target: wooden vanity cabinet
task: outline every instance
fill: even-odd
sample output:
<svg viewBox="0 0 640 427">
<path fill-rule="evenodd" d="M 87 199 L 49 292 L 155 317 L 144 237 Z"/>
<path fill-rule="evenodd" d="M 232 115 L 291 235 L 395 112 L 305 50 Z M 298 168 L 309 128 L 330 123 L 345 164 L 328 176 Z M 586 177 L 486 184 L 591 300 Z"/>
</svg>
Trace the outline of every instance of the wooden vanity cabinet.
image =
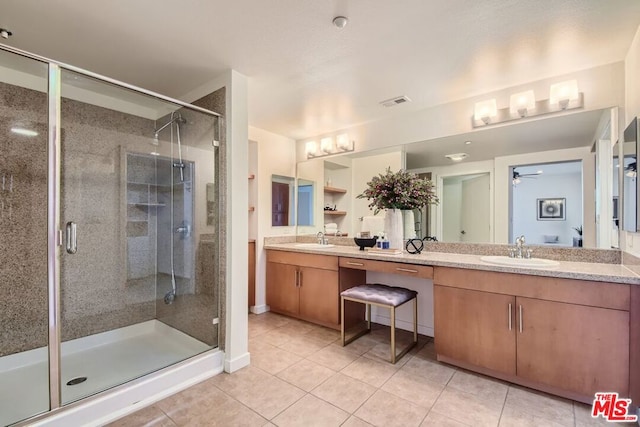
<svg viewBox="0 0 640 427">
<path fill-rule="evenodd" d="M 595 392 L 604 390 L 617 391 L 624 396 L 628 396 L 629 378 L 629 312 L 604 308 L 518 297 L 516 301 L 518 312 L 522 309 L 522 333 L 519 324 L 517 338 L 517 375 L 526 380 L 533 381 L 587 395 L 592 400 Z"/>
<path fill-rule="evenodd" d="M 267 252 L 266 291 L 266 301 L 272 311 L 333 328 L 339 328 L 339 288 L 338 259 L 334 256 L 315 255 L 271 250 Z"/>
<path fill-rule="evenodd" d="M 625 396 L 629 393 L 629 324 L 630 290 L 628 285 L 520 275 L 504 273 L 436 267 L 434 276 L 435 342 L 437 355 L 439 360 L 527 386 L 585 402 L 591 402 L 596 391 L 616 391 Z"/>
<path fill-rule="evenodd" d="M 513 317 L 509 320 L 515 306 L 515 297 L 506 295 L 434 285 L 434 312 L 436 343 L 436 350 L 439 355 L 444 355 L 454 360 L 462 361 L 509 375 L 516 375 L 516 337 L 513 327 Z"/>
</svg>

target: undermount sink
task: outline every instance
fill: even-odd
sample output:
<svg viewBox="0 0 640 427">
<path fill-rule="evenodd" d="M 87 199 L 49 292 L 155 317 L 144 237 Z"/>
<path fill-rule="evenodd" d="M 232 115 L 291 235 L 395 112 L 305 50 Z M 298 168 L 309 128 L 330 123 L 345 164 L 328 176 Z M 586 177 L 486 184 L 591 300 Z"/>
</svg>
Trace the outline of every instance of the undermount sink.
<svg viewBox="0 0 640 427">
<path fill-rule="evenodd" d="M 315 248 L 322 249 L 334 247 L 336 245 L 330 244 L 329 244 L 309 243 L 299 243 L 295 245 L 296 247 L 307 248 Z"/>
<path fill-rule="evenodd" d="M 538 268 L 548 268 L 558 266 L 560 262 L 552 260 L 537 258 L 532 258 L 528 259 L 524 258 L 511 258 L 507 256 L 484 256 L 479 258 L 484 262 L 491 264 L 513 267 Z"/>
</svg>

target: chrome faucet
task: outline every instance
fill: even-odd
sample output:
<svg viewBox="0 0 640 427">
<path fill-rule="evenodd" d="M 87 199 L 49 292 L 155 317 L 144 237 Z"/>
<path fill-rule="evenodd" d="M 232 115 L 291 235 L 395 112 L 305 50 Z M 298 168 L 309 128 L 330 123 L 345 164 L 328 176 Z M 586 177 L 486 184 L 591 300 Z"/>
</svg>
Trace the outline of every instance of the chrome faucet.
<svg viewBox="0 0 640 427">
<path fill-rule="evenodd" d="M 516 246 L 515 250 L 509 251 L 509 256 L 512 258 L 531 258 L 531 251 L 532 250 L 528 249 L 524 251 L 525 238 L 524 240 L 524 233 L 521 237 L 516 237 Z"/>
<path fill-rule="evenodd" d="M 317 234 L 317 238 L 319 246 L 320 245 L 326 245 L 328 244 L 328 240 L 325 236 L 325 234 L 321 231 L 320 230 Z"/>
</svg>

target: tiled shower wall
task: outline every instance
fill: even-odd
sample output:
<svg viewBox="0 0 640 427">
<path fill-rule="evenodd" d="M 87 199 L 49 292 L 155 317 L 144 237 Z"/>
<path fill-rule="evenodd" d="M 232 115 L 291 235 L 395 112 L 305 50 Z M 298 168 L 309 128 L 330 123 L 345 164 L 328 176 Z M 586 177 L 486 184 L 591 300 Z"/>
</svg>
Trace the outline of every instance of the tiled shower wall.
<svg viewBox="0 0 640 427">
<path fill-rule="evenodd" d="M 158 286 L 159 292 L 156 305 L 157 319 L 190 335 L 210 345 L 218 344 L 224 350 L 225 308 L 225 286 L 223 266 L 224 260 L 219 257 L 225 250 L 223 234 L 217 236 L 219 224 L 225 224 L 224 210 L 219 203 L 224 199 L 224 190 L 218 190 L 214 197 L 215 203 L 214 212 L 220 212 L 220 216 L 209 226 L 206 221 L 207 207 L 205 194 L 207 184 L 216 184 L 215 189 L 224 189 L 224 155 L 226 147 L 226 138 L 225 125 L 221 124 L 218 168 L 214 169 L 209 159 L 213 159 L 212 135 L 207 123 L 190 118 L 195 113 L 184 108 L 180 112 L 190 125 L 181 127 L 183 139 L 203 153 L 202 157 L 191 157 L 193 167 L 195 203 L 194 220 L 197 232 L 192 236 L 193 242 L 191 249 L 195 248 L 195 282 L 189 280 L 185 277 L 177 277 L 178 297 L 172 305 L 165 305 L 159 293 L 170 290 L 170 276 L 158 275 Z M 198 100 L 193 104 L 213 111 L 225 113 L 225 87 Z M 187 248 L 183 248 L 179 239 L 174 247 L 179 259 Z M 219 325 L 217 329 L 211 327 L 213 318 L 219 318 Z M 193 289 L 185 294 L 184 289 Z M 224 234 L 224 226 L 219 232 Z"/>
<path fill-rule="evenodd" d="M 45 345 L 47 341 L 47 123 L 47 94 L 0 83 L 0 229 L 2 233 L 0 244 L 0 356 Z M 14 134 L 8 130 L 17 122 L 38 132 L 36 137 L 28 137 Z"/>
<path fill-rule="evenodd" d="M 196 289 L 208 298 L 199 300 L 197 306 L 208 320 L 206 324 L 193 325 L 195 319 L 179 320 L 181 305 L 159 307 L 163 293 L 156 289 L 155 276 L 128 277 L 127 266 L 129 262 L 125 243 L 128 237 L 141 232 L 134 227 L 127 230 L 128 207 L 123 196 L 127 186 L 123 163 L 127 152 L 148 153 L 155 123 L 151 120 L 67 99 L 62 99 L 62 153 L 63 161 L 61 222 L 73 221 L 78 224 L 78 252 L 74 255 L 63 253 L 61 260 L 61 301 L 62 337 L 64 341 L 137 323 L 158 317 L 186 332 L 213 345 L 217 344 L 217 336 L 211 332 L 211 314 L 219 315 L 217 304 L 219 296 L 214 291 L 218 282 L 217 249 L 203 258 L 199 248 Z M 47 94 L 15 86 L 0 83 L 0 124 L 4 130 L 18 119 L 30 123 L 40 134 L 36 137 L 28 138 L 1 132 L 0 180 L 4 177 L 6 186 L 0 181 L 0 225 L 4 235 L 0 241 L 0 356 L 47 345 L 47 270 L 46 266 L 47 170 Z M 224 111 L 224 89 L 222 89 L 222 105 L 217 111 Z"/>
</svg>

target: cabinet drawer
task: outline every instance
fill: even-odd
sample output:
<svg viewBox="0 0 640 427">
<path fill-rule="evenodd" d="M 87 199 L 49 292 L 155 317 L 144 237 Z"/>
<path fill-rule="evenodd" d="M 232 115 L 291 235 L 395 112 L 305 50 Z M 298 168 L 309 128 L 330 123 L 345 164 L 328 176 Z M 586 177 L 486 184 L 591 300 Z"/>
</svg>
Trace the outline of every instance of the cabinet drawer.
<svg viewBox="0 0 640 427">
<path fill-rule="evenodd" d="M 433 278 L 433 267 L 403 263 L 382 261 L 354 258 L 340 257 L 339 265 L 343 268 L 389 273 L 398 274 L 429 279 Z"/>
<path fill-rule="evenodd" d="M 292 252 L 272 250 L 267 250 L 267 262 L 294 265 L 305 267 L 310 267 L 338 271 L 338 257 L 329 255 L 320 255 Z"/>
</svg>

